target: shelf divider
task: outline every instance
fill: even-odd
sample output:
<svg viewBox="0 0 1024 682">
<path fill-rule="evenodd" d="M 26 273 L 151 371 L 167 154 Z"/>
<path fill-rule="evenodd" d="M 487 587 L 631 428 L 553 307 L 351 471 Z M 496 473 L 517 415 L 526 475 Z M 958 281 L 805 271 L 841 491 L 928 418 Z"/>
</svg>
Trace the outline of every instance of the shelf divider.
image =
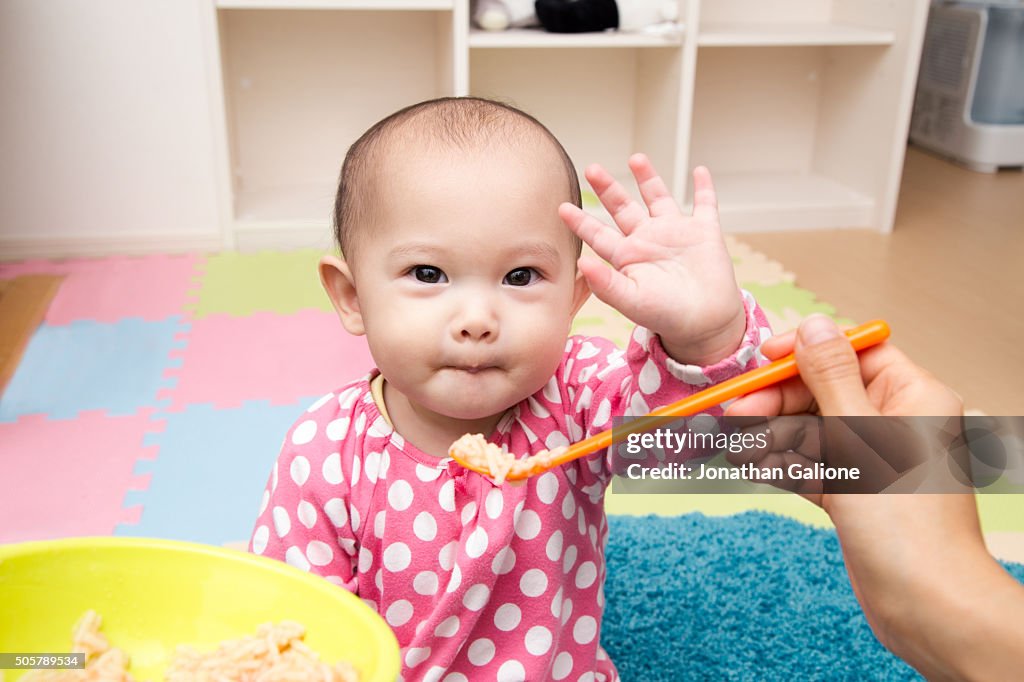
<svg viewBox="0 0 1024 682">
<path fill-rule="evenodd" d="M 513 29 L 496 32 L 471 29 L 469 36 L 469 48 L 478 48 L 639 48 L 678 47 L 683 43 L 684 27 L 678 24 L 673 28 L 663 33 L 630 33 L 614 31 L 568 34 L 547 32 L 542 29 Z"/>
</svg>

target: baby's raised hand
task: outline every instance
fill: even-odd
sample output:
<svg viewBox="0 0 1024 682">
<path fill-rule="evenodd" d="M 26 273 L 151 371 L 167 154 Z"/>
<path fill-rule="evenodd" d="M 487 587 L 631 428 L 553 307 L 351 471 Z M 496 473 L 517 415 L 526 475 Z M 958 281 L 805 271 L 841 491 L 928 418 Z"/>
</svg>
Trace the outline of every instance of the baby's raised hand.
<svg viewBox="0 0 1024 682">
<path fill-rule="evenodd" d="M 742 299 L 720 228 L 716 196 L 709 171 L 701 166 L 694 170 L 694 206 L 692 216 L 684 215 L 646 156 L 635 153 L 628 162 L 647 208 L 634 201 L 625 188 L 598 164 L 586 168 L 585 176 L 619 229 L 609 226 L 573 205 L 565 202 L 559 209 L 561 220 L 612 267 L 589 255 L 581 256 L 578 265 L 594 294 L 638 324 L 658 333 L 668 353 L 680 363 L 711 365 L 737 350 L 746 328 Z"/>
</svg>

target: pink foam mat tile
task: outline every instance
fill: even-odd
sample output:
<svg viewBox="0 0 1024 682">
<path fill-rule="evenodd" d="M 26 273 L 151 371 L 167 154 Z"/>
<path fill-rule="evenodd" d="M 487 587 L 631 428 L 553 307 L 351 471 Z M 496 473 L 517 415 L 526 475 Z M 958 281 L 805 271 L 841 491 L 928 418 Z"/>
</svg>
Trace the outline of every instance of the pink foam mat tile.
<svg viewBox="0 0 1024 682">
<path fill-rule="evenodd" d="M 172 351 L 171 356 L 180 360 L 180 366 L 166 369 L 165 377 L 175 379 L 174 386 L 159 393 L 158 399 L 168 401 L 167 411 L 179 411 L 192 404 L 208 403 L 222 409 L 234 408 L 249 400 L 266 400 L 275 405 L 287 404 L 305 396 L 322 394 L 366 373 L 373 365 L 365 338 L 350 336 L 342 327 L 335 314 L 313 309 L 306 309 L 289 315 L 260 312 L 242 318 L 220 313 L 191 321 L 187 344 L 183 349 Z"/>
<path fill-rule="evenodd" d="M 162 429 L 162 422 L 153 420 L 154 408 L 148 408 L 127 416 L 112 416 L 102 411 L 86 411 L 69 420 L 54 420 L 42 415 L 29 415 L 8 423 L 0 423 L 0 461 L 3 465 L 0 483 L 0 543 L 94 535 L 112 535 L 118 524 L 138 523 L 142 509 L 125 509 L 124 504 L 127 491 L 147 489 L 151 476 L 134 472 L 138 459 L 155 459 L 158 447 L 144 444 L 147 434 Z"/>
<path fill-rule="evenodd" d="M 0 264 L 0 278 L 6 279 L 29 274 L 52 274 L 66 277 L 47 312 L 46 322 L 51 325 L 65 325 L 77 320 L 92 320 L 98 322 L 113 322 L 126 317 L 138 317 L 148 321 L 161 320 L 180 313 L 194 294 L 196 270 L 205 258 L 196 254 L 61 260 L 57 261 L 37 260 Z"/>
</svg>

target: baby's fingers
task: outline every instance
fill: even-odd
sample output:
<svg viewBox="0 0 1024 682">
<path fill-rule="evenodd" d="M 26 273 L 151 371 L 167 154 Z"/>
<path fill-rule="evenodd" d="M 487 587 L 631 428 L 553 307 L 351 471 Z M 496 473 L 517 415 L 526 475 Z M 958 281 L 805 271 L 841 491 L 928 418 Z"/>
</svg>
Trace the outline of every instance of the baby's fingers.
<svg viewBox="0 0 1024 682">
<path fill-rule="evenodd" d="M 562 203 L 558 210 L 559 216 L 568 228 L 578 236 L 586 243 L 600 256 L 608 261 L 612 261 L 612 256 L 616 247 L 623 238 L 622 234 L 576 206 L 568 203 Z"/>
<path fill-rule="evenodd" d="M 585 176 L 604 207 L 609 213 L 623 234 L 630 234 L 649 217 L 648 212 L 636 202 L 626 189 L 606 170 L 598 164 L 591 164 L 585 171 Z"/>
<path fill-rule="evenodd" d="M 694 184 L 694 196 L 693 217 L 701 220 L 717 222 L 719 218 L 717 196 L 710 172 L 705 166 L 699 166 L 693 170 Z"/>
<path fill-rule="evenodd" d="M 678 215 L 682 213 L 663 180 L 659 175 L 646 155 L 638 153 L 629 158 L 629 165 L 635 178 L 642 197 L 652 217 L 668 215 Z"/>
<path fill-rule="evenodd" d="M 592 292 L 601 300 L 629 317 L 635 307 L 636 291 L 636 286 L 635 282 L 598 259 L 584 255 L 578 259 L 578 267 L 584 276 Z"/>
</svg>

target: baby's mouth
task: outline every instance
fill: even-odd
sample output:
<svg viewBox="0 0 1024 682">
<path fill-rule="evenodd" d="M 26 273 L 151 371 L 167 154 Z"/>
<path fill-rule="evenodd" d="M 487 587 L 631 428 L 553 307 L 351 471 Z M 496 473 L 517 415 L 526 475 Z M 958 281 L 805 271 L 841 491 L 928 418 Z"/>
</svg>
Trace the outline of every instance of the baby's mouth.
<svg viewBox="0 0 1024 682">
<path fill-rule="evenodd" d="M 498 366 L 493 364 L 483 363 L 478 364 L 465 364 L 451 365 L 446 368 L 450 369 L 472 375 L 484 373 L 491 370 L 497 370 Z"/>
</svg>

